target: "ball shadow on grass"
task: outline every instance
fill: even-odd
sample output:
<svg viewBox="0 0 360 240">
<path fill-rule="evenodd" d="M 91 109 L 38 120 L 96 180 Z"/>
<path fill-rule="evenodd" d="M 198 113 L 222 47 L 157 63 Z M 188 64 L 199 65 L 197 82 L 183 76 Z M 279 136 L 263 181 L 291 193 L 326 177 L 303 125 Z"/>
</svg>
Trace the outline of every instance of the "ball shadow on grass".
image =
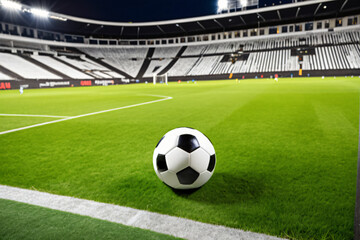
<svg viewBox="0 0 360 240">
<path fill-rule="evenodd" d="M 188 190 L 182 190 L 172 189 L 175 194 L 186 199 L 200 202 L 218 204 L 223 204 L 240 202 L 251 201 L 257 200 L 264 192 L 265 186 L 262 180 L 261 176 L 252 175 L 246 174 L 248 175 L 238 175 L 227 173 L 215 173 L 209 181 L 209 182 L 200 188 Z"/>
</svg>

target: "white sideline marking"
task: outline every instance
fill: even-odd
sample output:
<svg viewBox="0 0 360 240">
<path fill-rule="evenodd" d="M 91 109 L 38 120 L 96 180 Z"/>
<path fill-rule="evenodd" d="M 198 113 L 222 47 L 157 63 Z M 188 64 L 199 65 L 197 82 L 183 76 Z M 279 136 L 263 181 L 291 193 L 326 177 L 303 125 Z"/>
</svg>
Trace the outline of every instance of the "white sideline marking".
<svg viewBox="0 0 360 240">
<path fill-rule="evenodd" d="M 280 240 L 280 238 L 241 230 L 217 225 L 207 224 L 186 219 L 126 207 L 70 197 L 51 194 L 47 193 L 0 185 L 0 198 L 43 207 L 81 215 L 125 225 L 150 230 L 156 232 L 187 239 L 201 240 L 216 239 L 228 240 L 232 239 L 241 240 Z"/>
<path fill-rule="evenodd" d="M 10 133 L 28 129 L 37 127 L 51 124 L 61 122 L 79 118 L 95 115 L 103 113 L 130 108 L 136 107 L 140 106 L 154 103 L 168 100 L 172 99 L 172 97 L 162 96 L 161 97 L 165 97 L 162 99 L 156 100 L 142 103 L 130 105 L 122 107 L 111 109 L 101 111 L 85 114 L 80 115 L 76 116 L 69 117 L 57 120 L 46 122 L 29 126 L 19 128 L 0 132 L 0 135 L 2 135 Z M 155 96 L 153 95 L 147 95 L 150 96 Z M 160 97 L 160 96 L 156 96 L 159 97 Z"/>
<path fill-rule="evenodd" d="M 37 115 L 21 114 L 0 114 L 0 116 L 16 117 L 32 117 L 47 118 L 67 118 L 70 116 L 60 116 L 44 115 Z"/>
</svg>

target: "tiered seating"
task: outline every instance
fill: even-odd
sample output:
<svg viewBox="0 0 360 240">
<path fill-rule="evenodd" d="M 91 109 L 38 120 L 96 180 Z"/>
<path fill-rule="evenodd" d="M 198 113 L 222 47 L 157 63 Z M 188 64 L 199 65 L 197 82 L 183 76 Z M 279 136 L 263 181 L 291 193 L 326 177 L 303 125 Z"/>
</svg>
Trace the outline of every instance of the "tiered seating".
<svg viewBox="0 0 360 240">
<path fill-rule="evenodd" d="M 111 77 L 119 78 L 123 78 L 123 76 L 122 76 L 117 73 L 110 70 L 103 66 L 92 61 L 91 60 L 84 57 L 78 58 L 71 58 L 64 56 L 63 56 L 58 57 L 58 58 L 77 68 L 82 70 L 82 71 L 86 72 L 96 78 L 113 78 Z"/>
<path fill-rule="evenodd" d="M 189 72 L 188 75 L 192 76 L 199 75 L 212 75 L 214 70 L 218 64 L 221 60 L 223 56 L 213 56 L 209 57 L 203 57 L 198 60 Z"/>
<path fill-rule="evenodd" d="M 164 59 L 162 60 L 153 60 L 151 61 L 149 66 L 147 70 L 144 75 L 144 77 L 153 77 L 154 74 L 157 74 L 163 70 L 171 61 L 171 59 Z"/>
<path fill-rule="evenodd" d="M 80 50 L 94 57 L 103 59 L 103 61 L 125 72 L 134 77 L 136 77 L 139 72 L 142 65 L 146 56 L 148 49 L 146 48 L 80 48 Z"/>
<path fill-rule="evenodd" d="M 50 67 L 51 68 L 55 69 L 70 77 L 70 78 L 79 79 L 91 79 L 93 78 L 75 69 L 64 64 L 49 56 L 31 55 L 31 59 L 32 58 Z"/>
<path fill-rule="evenodd" d="M 360 69 L 360 32 L 334 32 L 318 34 L 308 34 L 304 36 L 285 37 L 232 43 L 211 44 L 194 46 L 188 46 L 182 55 L 178 57 L 181 47 L 156 47 L 153 54 L 147 47 L 133 48 L 116 46 L 112 47 L 88 47 L 79 49 L 93 58 L 83 56 L 79 57 L 75 50 L 73 58 L 68 52 L 65 56 L 56 57 L 32 55 L 31 57 L 39 62 L 29 59 L 26 54 L 22 57 L 15 54 L 5 53 L 0 53 L 0 64 L 3 68 L 3 73 L 0 73 L 0 79 L 13 79 L 17 74 L 27 79 L 59 79 L 62 74 L 75 79 L 101 79 L 124 78 L 116 72 L 116 68 L 130 75 L 134 78 L 141 75 L 147 78 L 169 69 L 168 75 L 177 77 L 186 76 L 217 75 L 235 73 L 268 73 L 297 72 L 301 66 L 297 55 L 291 57 L 291 53 L 303 51 L 303 60 L 302 64 L 303 70 L 333 70 Z M 224 62 L 223 59 L 227 59 L 230 53 L 244 53 L 236 63 Z M 53 52 L 45 53 L 38 51 L 42 54 L 57 54 Z M 101 61 L 108 63 L 105 66 L 101 65 Z"/>
<path fill-rule="evenodd" d="M 168 75 L 171 76 L 187 76 L 188 74 L 188 73 L 199 59 L 199 58 L 194 57 L 196 58 L 180 58 L 170 70 L 169 69 Z"/>
<path fill-rule="evenodd" d="M 240 43 L 224 43 L 220 44 L 215 44 L 196 46 L 188 46 L 188 47 L 183 54 L 183 56 L 190 56 L 203 55 L 227 53 L 231 53 L 238 50 L 240 46 Z"/>
<path fill-rule="evenodd" d="M 155 48 L 154 55 L 153 53 L 153 58 L 174 58 L 177 54 L 180 51 L 181 47 L 165 47 L 163 48 Z"/>
<path fill-rule="evenodd" d="M 222 62 L 223 55 L 194 58 L 185 58 L 179 59 L 178 63 L 169 71 L 169 76 L 178 76 L 215 75 L 235 73 L 279 72 L 290 71 L 298 71 L 299 67 L 298 58 L 295 56 L 291 56 L 291 49 L 284 49 L 286 50 L 264 51 L 250 53 L 248 59 L 245 61 L 238 61 L 233 64 L 230 62 Z"/>
<path fill-rule="evenodd" d="M 284 38 L 271 39 L 265 40 L 259 40 L 250 42 L 246 42 L 245 41 L 243 51 L 249 51 L 270 50 L 276 48 L 281 48 L 300 47 L 305 45 L 308 46 L 312 46 L 336 44 L 341 44 L 358 42 L 360 38 L 360 32 L 337 32 L 329 34 L 324 34 L 308 35 L 300 37 Z M 300 42 L 300 39 L 305 40 Z"/>
<path fill-rule="evenodd" d="M 243 50 L 246 51 L 252 51 L 267 50 L 271 50 L 277 48 L 285 48 L 296 47 L 300 46 L 300 43 L 299 38 L 280 38 L 278 39 L 259 40 L 252 42 L 248 42 L 244 43 L 244 47 Z"/>
<path fill-rule="evenodd" d="M 204 54 L 205 51 L 207 46 L 202 45 L 200 46 L 188 46 L 186 50 L 184 51 L 183 56 L 195 56 Z"/>
<path fill-rule="evenodd" d="M 1 65 L 9 70 L 14 72 L 26 79 L 61 79 L 59 76 L 55 75 L 40 67 L 16 55 L 8 53 L 0 53 L 0 65 Z"/>
<path fill-rule="evenodd" d="M 1 72 L 0 73 L 0 80 L 14 80 L 9 76 L 8 76 L 5 74 Z"/>
<path fill-rule="evenodd" d="M 209 54 L 226 53 L 230 53 L 234 52 L 239 49 L 239 44 L 237 43 L 228 43 L 224 44 L 213 44 L 208 46 L 203 53 L 205 54 Z"/>
<path fill-rule="evenodd" d="M 206 46 L 190 46 L 183 55 L 193 55 L 198 54 L 199 58 L 194 58 L 187 64 L 188 58 L 180 59 L 178 63 L 173 66 L 169 73 L 171 76 L 192 75 L 204 75 L 238 73 L 279 72 L 298 71 L 300 67 L 297 56 L 291 56 L 291 48 L 306 47 L 312 46 L 315 47 L 315 55 L 304 55 L 303 62 L 303 70 L 326 70 L 349 69 L 360 69 L 360 46 L 353 43 L 359 43 L 360 32 L 336 32 L 326 34 L 310 35 L 299 37 L 281 38 L 244 42 L 240 44 L 214 44 Z M 218 58 L 205 55 L 222 53 L 235 52 L 240 49 L 241 45 L 243 46 L 242 50 L 250 54 L 246 61 L 239 61 L 234 64 L 227 62 L 221 62 L 221 57 Z M 181 70 L 176 69 L 181 67 Z"/>
<path fill-rule="evenodd" d="M 360 69 L 360 52 L 359 45 L 337 45 L 339 46 L 320 47 L 315 49 L 316 53 L 315 55 L 304 56 L 304 63 L 303 70 L 328 70 L 351 69 Z"/>
<path fill-rule="evenodd" d="M 213 74 L 218 75 L 223 74 L 234 73 L 236 72 L 234 68 L 235 68 L 235 64 L 233 64 L 230 62 L 221 62 L 214 68 L 213 73 Z M 235 63 L 241 63 L 239 62 L 241 61 L 237 62 Z"/>
</svg>

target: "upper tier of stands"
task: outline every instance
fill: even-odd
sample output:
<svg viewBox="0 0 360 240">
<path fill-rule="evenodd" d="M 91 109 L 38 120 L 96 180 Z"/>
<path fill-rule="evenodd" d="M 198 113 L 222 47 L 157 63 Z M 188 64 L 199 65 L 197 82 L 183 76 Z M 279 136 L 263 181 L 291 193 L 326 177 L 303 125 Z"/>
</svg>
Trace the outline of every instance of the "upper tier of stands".
<svg viewBox="0 0 360 240">
<path fill-rule="evenodd" d="M 181 47 L 167 47 L 169 48 L 163 47 L 165 48 L 155 48 L 154 55 L 153 53 L 153 58 L 164 58 L 169 59 L 167 58 L 172 58 L 176 57 L 177 53 L 180 51 Z"/>
</svg>

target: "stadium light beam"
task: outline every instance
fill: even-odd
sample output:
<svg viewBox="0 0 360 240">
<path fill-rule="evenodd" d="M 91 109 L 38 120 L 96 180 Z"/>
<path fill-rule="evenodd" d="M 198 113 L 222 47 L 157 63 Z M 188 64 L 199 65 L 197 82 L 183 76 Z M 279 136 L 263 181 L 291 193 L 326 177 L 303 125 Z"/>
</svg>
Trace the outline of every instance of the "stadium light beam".
<svg viewBox="0 0 360 240">
<path fill-rule="evenodd" d="M 228 0 L 218 0 L 218 12 L 222 12 L 224 10 L 228 10 Z"/>
<path fill-rule="evenodd" d="M 20 11 L 22 9 L 22 5 L 16 2 L 7 0 L 1 0 L 0 2 L 3 7 L 9 10 Z"/>
<path fill-rule="evenodd" d="M 49 18 L 61 21 L 67 21 L 67 19 L 63 17 L 52 15 L 50 16 L 49 17 Z"/>
<path fill-rule="evenodd" d="M 35 16 L 42 18 L 48 18 L 49 16 L 49 12 L 47 10 L 36 8 L 31 8 L 30 12 Z"/>
</svg>

